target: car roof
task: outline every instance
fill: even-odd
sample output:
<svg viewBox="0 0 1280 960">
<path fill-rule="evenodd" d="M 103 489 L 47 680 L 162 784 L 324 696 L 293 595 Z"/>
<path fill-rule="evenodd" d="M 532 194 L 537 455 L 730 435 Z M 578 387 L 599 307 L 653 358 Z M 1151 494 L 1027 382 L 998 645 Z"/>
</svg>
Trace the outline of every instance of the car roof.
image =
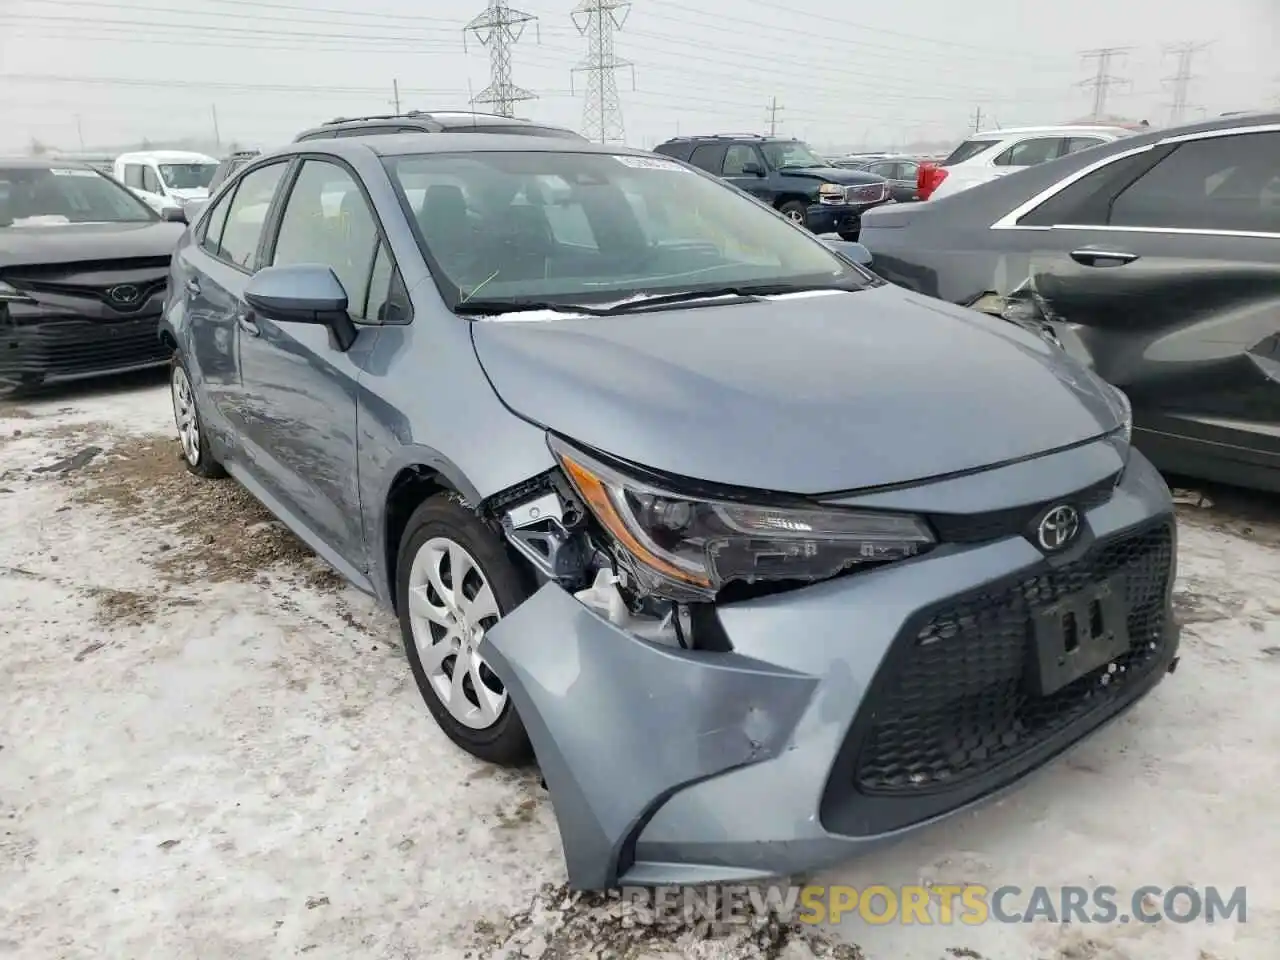
<svg viewBox="0 0 1280 960">
<path fill-rule="evenodd" d="M 28 156 L 16 157 L 6 157 L 0 156 L 0 167 L 21 169 L 62 168 L 70 168 L 92 170 L 90 164 L 80 160 L 52 157 L 32 157 Z"/>
<path fill-rule="evenodd" d="M 683 142 L 724 140 L 722 141 L 745 140 L 768 142 L 800 142 L 798 137 L 774 136 L 751 133 L 715 133 L 717 134 L 693 135 L 684 135 L 670 138 L 663 143 L 674 143 Z"/>
<path fill-rule="evenodd" d="M 425 137 L 416 133 L 395 133 L 346 138 L 326 138 L 292 143 L 262 156 L 271 157 L 321 152 L 342 156 L 352 156 L 367 151 L 383 157 L 402 155 L 483 153 L 490 152 L 563 152 L 634 156 L 652 158 L 652 153 L 618 144 L 602 144 L 552 136 L 544 137 L 526 134 L 515 135 L 472 133 L 453 133 L 446 137 Z"/>
<path fill-rule="evenodd" d="M 1084 168 L 1129 151 L 1145 149 L 1166 142 L 1230 131 L 1244 133 L 1259 127 L 1269 132 L 1280 131 L 1280 111 L 1211 119 L 1176 127 L 1146 130 L 1121 139 L 1045 163 L 1017 170 L 1005 177 L 931 201 L 926 205 L 934 222 L 944 224 L 953 216 L 961 221 L 968 217 L 991 222 L 1015 207 Z"/>
<path fill-rule="evenodd" d="M 198 152 L 174 150 L 154 150 L 152 151 L 138 151 L 121 154 L 114 159 L 121 162 L 134 162 L 150 160 L 160 163 L 198 163 L 217 162 L 214 158 Z"/>
<path fill-rule="evenodd" d="M 1129 136 L 1135 132 L 1131 129 L 1109 125 L 1046 125 L 982 131 L 973 133 L 965 139 L 969 141 L 980 140 L 999 140 L 1014 136 L 1041 134 L 1093 134 L 1100 133 Z"/>
<path fill-rule="evenodd" d="M 436 132 L 435 128 L 454 132 L 460 129 L 500 126 L 555 130 L 570 133 L 574 131 L 554 125 L 531 120 L 473 111 L 455 110 L 437 111 L 413 111 L 403 114 L 393 114 L 362 117 L 338 117 L 331 121 L 304 130 L 295 137 L 295 142 L 304 138 L 347 130 L 357 130 L 363 127 L 381 127 L 393 124 L 403 127 L 418 127 L 421 132 Z"/>
</svg>

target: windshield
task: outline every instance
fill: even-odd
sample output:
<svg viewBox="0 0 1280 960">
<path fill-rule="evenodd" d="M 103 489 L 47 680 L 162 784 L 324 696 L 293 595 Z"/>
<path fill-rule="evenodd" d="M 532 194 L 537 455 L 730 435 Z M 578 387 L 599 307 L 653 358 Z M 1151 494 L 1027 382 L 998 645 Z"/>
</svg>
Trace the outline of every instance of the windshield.
<svg viewBox="0 0 1280 960">
<path fill-rule="evenodd" d="M 829 167 L 830 163 L 816 154 L 802 141 L 774 141 L 761 144 L 761 148 L 770 167 L 774 169 L 790 168 Z"/>
<path fill-rule="evenodd" d="M 38 166 L 0 167 L 0 228 L 69 223 L 112 222 L 146 222 L 158 219 L 157 215 L 126 189 L 94 170 L 78 167 Z"/>
<path fill-rule="evenodd" d="M 161 176 L 165 184 L 170 188 L 179 190 L 204 188 L 208 187 L 217 168 L 216 163 L 191 163 L 173 164 L 158 164 Z"/>
<path fill-rule="evenodd" d="M 736 189 L 663 157 L 540 151 L 418 155 L 390 158 L 385 162 L 425 250 L 456 307 L 461 300 L 603 303 L 639 296 L 738 286 L 843 286 L 854 290 L 875 282 L 815 239 Z"/>
</svg>

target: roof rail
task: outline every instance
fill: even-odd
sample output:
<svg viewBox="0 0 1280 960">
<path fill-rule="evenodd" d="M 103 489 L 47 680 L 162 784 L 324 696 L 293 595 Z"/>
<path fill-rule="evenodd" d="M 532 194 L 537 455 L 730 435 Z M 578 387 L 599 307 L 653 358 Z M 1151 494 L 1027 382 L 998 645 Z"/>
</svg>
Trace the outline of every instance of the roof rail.
<svg viewBox="0 0 1280 960">
<path fill-rule="evenodd" d="M 398 113 L 345 117 L 337 117 L 320 125 L 325 126 L 353 122 L 407 119 L 430 119 L 435 113 L 450 114 L 464 114 L 468 115 L 509 119 L 496 114 L 472 110 L 457 110 L 456 109 L 435 111 L 412 110 L 402 113 Z"/>
</svg>

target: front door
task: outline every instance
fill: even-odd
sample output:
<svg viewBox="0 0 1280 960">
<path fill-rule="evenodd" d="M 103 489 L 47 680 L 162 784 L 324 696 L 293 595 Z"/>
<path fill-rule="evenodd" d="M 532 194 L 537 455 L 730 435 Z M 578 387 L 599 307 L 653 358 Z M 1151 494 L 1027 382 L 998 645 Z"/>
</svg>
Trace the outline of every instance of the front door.
<svg viewBox="0 0 1280 960">
<path fill-rule="evenodd" d="M 1065 337 L 1078 337 L 1079 352 L 1093 360 L 1099 375 L 1127 391 L 1133 403 L 1139 445 L 1161 465 L 1237 482 L 1261 466 L 1280 467 L 1280 265 L 1280 131 L 1196 138 L 1115 162 L 1085 177 L 1022 218 L 1018 226 L 1043 227 L 1032 263 L 1033 282 L 1050 315 L 1066 324 Z"/>
<path fill-rule="evenodd" d="M 280 161 L 252 170 L 222 196 L 205 221 L 197 243 L 181 247 L 178 277 L 184 288 L 174 294 L 183 298 L 191 332 L 188 348 L 195 365 L 194 373 L 209 427 L 223 439 L 224 456 L 240 461 L 244 451 L 239 441 L 245 423 L 244 398 L 237 341 L 245 286 L 255 267 L 269 207 L 289 162 Z"/>
<path fill-rule="evenodd" d="M 767 168 L 760 152 L 754 145 L 742 143 L 728 145 L 724 156 L 721 176 L 729 182 L 765 202 L 771 204 L 776 192 L 771 185 L 770 179 L 766 174 Z"/>
<path fill-rule="evenodd" d="M 245 400 L 244 443 L 255 460 L 259 480 L 278 501 L 344 561 L 362 572 L 368 567 L 359 496 L 357 449 L 357 412 L 359 377 L 379 332 L 377 306 L 368 308 L 371 277 L 376 273 L 386 287 L 386 256 L 375 270 L 380 231 L 371 208 L 353 173 L 336 162 L 311 158 L 303 161 L 280 209 L 278 229 L 267 244 L 263 265 L 324 264 L 332 268 L 347 292 L 350 313 L 358 328 L 356 343 L 346 352 L 337 349 L 327 326 L 277 321 L 251 313 L 240 331 L 240 358 Z"/>
</svg>

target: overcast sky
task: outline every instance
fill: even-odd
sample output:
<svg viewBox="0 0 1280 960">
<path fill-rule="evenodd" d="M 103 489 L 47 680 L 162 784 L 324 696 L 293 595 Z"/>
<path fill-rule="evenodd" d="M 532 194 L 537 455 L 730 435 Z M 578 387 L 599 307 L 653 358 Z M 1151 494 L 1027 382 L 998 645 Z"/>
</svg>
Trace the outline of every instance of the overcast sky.
<svg viewBox="0 0 1280 960">
<path fill-rule="evenodd" d="M 1280 95 L 1280 0 L 963 0 L 908 0 L 876 4 L 833 3 L 829 0 L 634 0 L 614 51 L 635 64 L 617 75 L 627 142 L 644 148 L 677 133 L 766 130 L 769 100 L 777 96 L 779 131 L 825 146 L 961 138 L 980 107 L 986 126 L 1060 122 L 1089 114 L 1092 93 L 1075 85 L 1094 71 L 1080 51 L 1107 46 L 1132 47 L 1111 70 L 1132 82 L 1111 94 L 1107 111 L 1156 124 L 1167 121 L 1171 91 L 1161 81 L 1177 67 L 1166 46 L 1189 41 L 1210 44 L 1195 58 L 1190 117 L 1272 106 Z M 486 0 L 0 0 L 0 151 L 24 151 L 33 139 L 64 149 L 151 139 L 213 135 L 215 109 L 221 141 L 268 147 L 332 116 L 387 112 L 397 79 L 403 108 L 459 107 L 489 82 L 488 52 L 472 40 L 464 52 L 462 27 Z M 511 4 L 539 17 L 513 49 L 514 81 L 539 95 L 520 114 L 581 128 L 583 77 L 569 78 L 587 48 L 570 19 L 572 2 L 518 0 Z"/>
</svg>

